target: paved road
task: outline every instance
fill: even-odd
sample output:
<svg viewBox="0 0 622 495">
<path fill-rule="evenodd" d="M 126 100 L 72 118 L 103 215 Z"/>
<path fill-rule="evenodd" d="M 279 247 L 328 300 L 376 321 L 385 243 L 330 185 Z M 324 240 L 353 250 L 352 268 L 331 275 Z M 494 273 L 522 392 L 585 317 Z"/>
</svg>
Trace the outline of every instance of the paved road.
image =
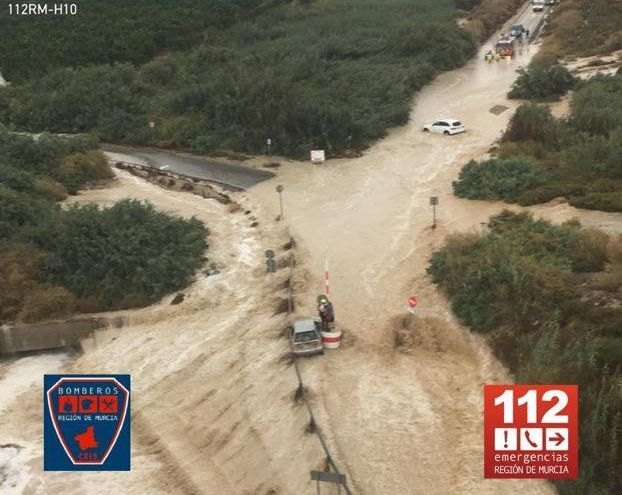
<svg viewBox="0 0 622 495">
<path fill-rule="evenodd" d="M 220 162 L 207 158 L 186 153 L 163 151 L 146 148 L 140 148 L 103 144 L 102 149 L 106 152 L 134 157 L 137 163 L 143 163 L 158 168 L 166 167 L 166 170 L 192 177 L 213 181 L 238 188 L 246 189 L 274 176 L 272 172 L 239 165 Z"/>
</svg>

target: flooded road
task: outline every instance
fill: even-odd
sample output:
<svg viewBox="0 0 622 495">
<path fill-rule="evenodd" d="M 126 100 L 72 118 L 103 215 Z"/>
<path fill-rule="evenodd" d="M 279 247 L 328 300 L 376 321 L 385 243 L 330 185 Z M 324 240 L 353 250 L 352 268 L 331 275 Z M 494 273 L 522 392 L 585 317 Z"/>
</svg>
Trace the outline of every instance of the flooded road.
<svg viewBox="0 0 622 495">
<path fill-rule="evenodd" d="M 164 168 L 169 171 L 184 175 L 212 181 L 240 189 L 246 189 L 275 176 L 272 172 L 236 164 L 220 162 L 214 159 L 185 153 L 163 151 L 154 149 L 129 147 L 105 144 L 101 148 L 113 156 L 125 157 L 129 160 L 157 168 Z"/>
<path fill-rule="evenodd" d="M 294 284 L 299 315 L 314 313 L 314 296 L 323 290 L 322 273 L 327 262 L 338 324 L 347 331 L 343 348 L 300 363 L 319 422 L 338 465 L 342 466 L 355 493 L 365 495 L 553 495 L 555 490 L 545 481 L 482 480 L 482 384 L 510 380 L 484 341 L 454 320 L 448 302 L 428 280 L 425 270 L 431 252 L 441 246 L 449 232 L 477 230 L 506 204 L 455 199 L 450 185 L 469 158 L 482 158 L 504 129 L 517 103 L 505 99 L 519 67 L 527 64 L 537 47 L 525 46 L 515 60 L 489 64 L 482 60 L 486 47 L 465 67 L 440 76 L 414 99 L 410 124 L 394 130 L 359 159 L 330 161 L 323 166 L 286 162 L 272 179 L 261 173 L 243 187 L 251 187 L 247 193 L 232 193 L 243 209 L 234 215 L 222 204 L 184 193 L 164 190 L 120 170 L 112 188 L 84 192 L 71 201 L 92 201 L 107 205 L 126 197 L 149 200 L 160 210 L 204 220 L 211 230 L 207 255 L 221 273 L 209 277 L 200 272 L 181 305 L 170 306 L 171 296 L 148 308 L 123 313 L 130 319 L 126 328 L 96 333 L 83 356 L 62 363 L 63 372 L 124 372 L 133 374 L 133 471 L 106 475 L 106 490 L 126 494 L 242 494 L 280 495 L 316 493 L 307 474 L 324 460 L 316 438 L 304 432 L 309 425 L 305 411 L 293 399 L 297 381 L 287 358 L 286 318 L 279 310 L 287 270 L 279 270 L 274 281 L 265 274 L 264 250 L 275 249 L 282 261 L 289 255 L 279 250 L 292 233 L 297 240 L 300 277 Z M 30 387 L 7 401 L 0 422 L 1 437 L 24 448 L 16 473 L 26 494 L 100 494 L 100 474 L 41 473 L 41 390 Z M 621 226 L 620 216 L 580 211 L 558 204 L 533 207 L 534 214 L 556 221 L 576 214 L 587 224 L 614 231 Z M 420 302 L 415 316 L 416 346 L 396 350 L 393 331 L 401 323 L 409 295 L 416 295 Z M 460 118 L 467 126 L 467 134 L 447 137 L 423 134 L 422 124 L 441 117 Z M 183 158 L 119 149 L 115 151 L 164 165 L 205 167 Z M 274 222 L 279 209 L 275 184 L 284 184 L 285 221 Z M 439 197 L 438 227 L 432 231 L 429 197 Z M 523 23 L 530 26 L 538 21 L 537 15 L 525 10 Z M 499 113 L 489 112 L 496 104 L 507 108 Z"/>
</svg>

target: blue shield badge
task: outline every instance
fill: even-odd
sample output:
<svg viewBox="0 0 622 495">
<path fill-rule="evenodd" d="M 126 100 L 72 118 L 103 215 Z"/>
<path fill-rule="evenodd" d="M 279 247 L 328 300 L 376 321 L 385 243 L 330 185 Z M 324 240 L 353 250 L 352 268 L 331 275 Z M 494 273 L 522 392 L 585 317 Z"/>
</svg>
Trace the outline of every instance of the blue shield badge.
<svg viewBox="0 0 622 495">
<path fill-rule="evenodd" d="M 44 469 L 66 471 L 87 470 L 106 471 L 130 470 L 130 375 L 44 375 Z"/>
</svg>

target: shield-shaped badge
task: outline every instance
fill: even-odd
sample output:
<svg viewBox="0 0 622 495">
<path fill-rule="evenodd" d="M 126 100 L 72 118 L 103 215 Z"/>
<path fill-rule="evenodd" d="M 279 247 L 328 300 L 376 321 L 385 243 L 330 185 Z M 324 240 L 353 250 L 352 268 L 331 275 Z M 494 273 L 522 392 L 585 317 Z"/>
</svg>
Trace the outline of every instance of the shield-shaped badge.
<svg viewBox="0 0 622 495">
<path fill-rule="evenodd" d="M 130 470 L 130 375 L 44 375 L 44 470 Z"/>
</svg>

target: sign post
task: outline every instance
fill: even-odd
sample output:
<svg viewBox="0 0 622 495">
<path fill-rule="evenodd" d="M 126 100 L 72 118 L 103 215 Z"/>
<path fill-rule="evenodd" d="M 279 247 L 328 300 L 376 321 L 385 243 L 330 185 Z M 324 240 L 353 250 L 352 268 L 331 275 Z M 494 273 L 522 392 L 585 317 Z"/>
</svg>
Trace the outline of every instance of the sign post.
<svg viewBox="0 0 622 495">
<path fill-rule="evenodd" d="M 267 250 L 265 251 L 266 261 L 266 265 L 267 273 L 270 273 L 272 279 L 273 273 L 277 271 L 276 270 L 275 254 L 273 250 Z"/>
<path fill-rule="evenodd" d="M 415 296 L 411 296 L 408 300 L 408 309 L 409 313 L 414 314 L 415 312 L 415 308 L 417 305 L 417 300 Z"/>
<path fill-rule="evenodd" d="M 438 204 L 438 197 L 434 196 L 430 198 L 430 205 L 432 206 L 433 210 L 433 221 L 432 228 L 435 229 L 436 227 L 436 207 Z"/>
<path fill-rule="evenodd" d="M 284 188 L 283 186 L 279 184 L 276 188 L 276 192 L 279 194 L 280 214 L 280 218 L 283 218 L 284 216 L 283 208 L 282 195 Z"/>
<path fill-rule="evenodd" d="M 271 156 L 271 148 L 272 142 L 271 138 L 267 138 L 266 142 L 267 148 L 267 154 L 270 159 Z"/>
<path fill-rule="evenodd" d="M 324 277 L 325 281 L 325 294 L 328 296 L 330 294 L 329 275 L 328 261 L 326 258 L 325 263 Z"/>
<path fill-rule="evenodd" d="M 149 121 L 148 126 L 149 124 L 151 140 L 152 142 L 154 141 L 155 133 L 155 129 L 156 125 L 155 121 Z"/>
<path fill-rule="evenodd" d="M 341 493 L 341 486 L 344 486 L 349 493 L 347 486 L 346 475 L 344 474 L 325 471 L 317 471 L 313 470 L 310 472 L 312 481 L 317 481 L 317 493 L 320 494 L 320 482 L 332 483 L 338 485 L 338 493 Z"/>
<path fill-rule="evenodd" d="M 325 160 L 325 151 L 323 150 L 311 150 L 310 153 L 311 162 L 314 163 L 323 163 Z"/>
</svg>

